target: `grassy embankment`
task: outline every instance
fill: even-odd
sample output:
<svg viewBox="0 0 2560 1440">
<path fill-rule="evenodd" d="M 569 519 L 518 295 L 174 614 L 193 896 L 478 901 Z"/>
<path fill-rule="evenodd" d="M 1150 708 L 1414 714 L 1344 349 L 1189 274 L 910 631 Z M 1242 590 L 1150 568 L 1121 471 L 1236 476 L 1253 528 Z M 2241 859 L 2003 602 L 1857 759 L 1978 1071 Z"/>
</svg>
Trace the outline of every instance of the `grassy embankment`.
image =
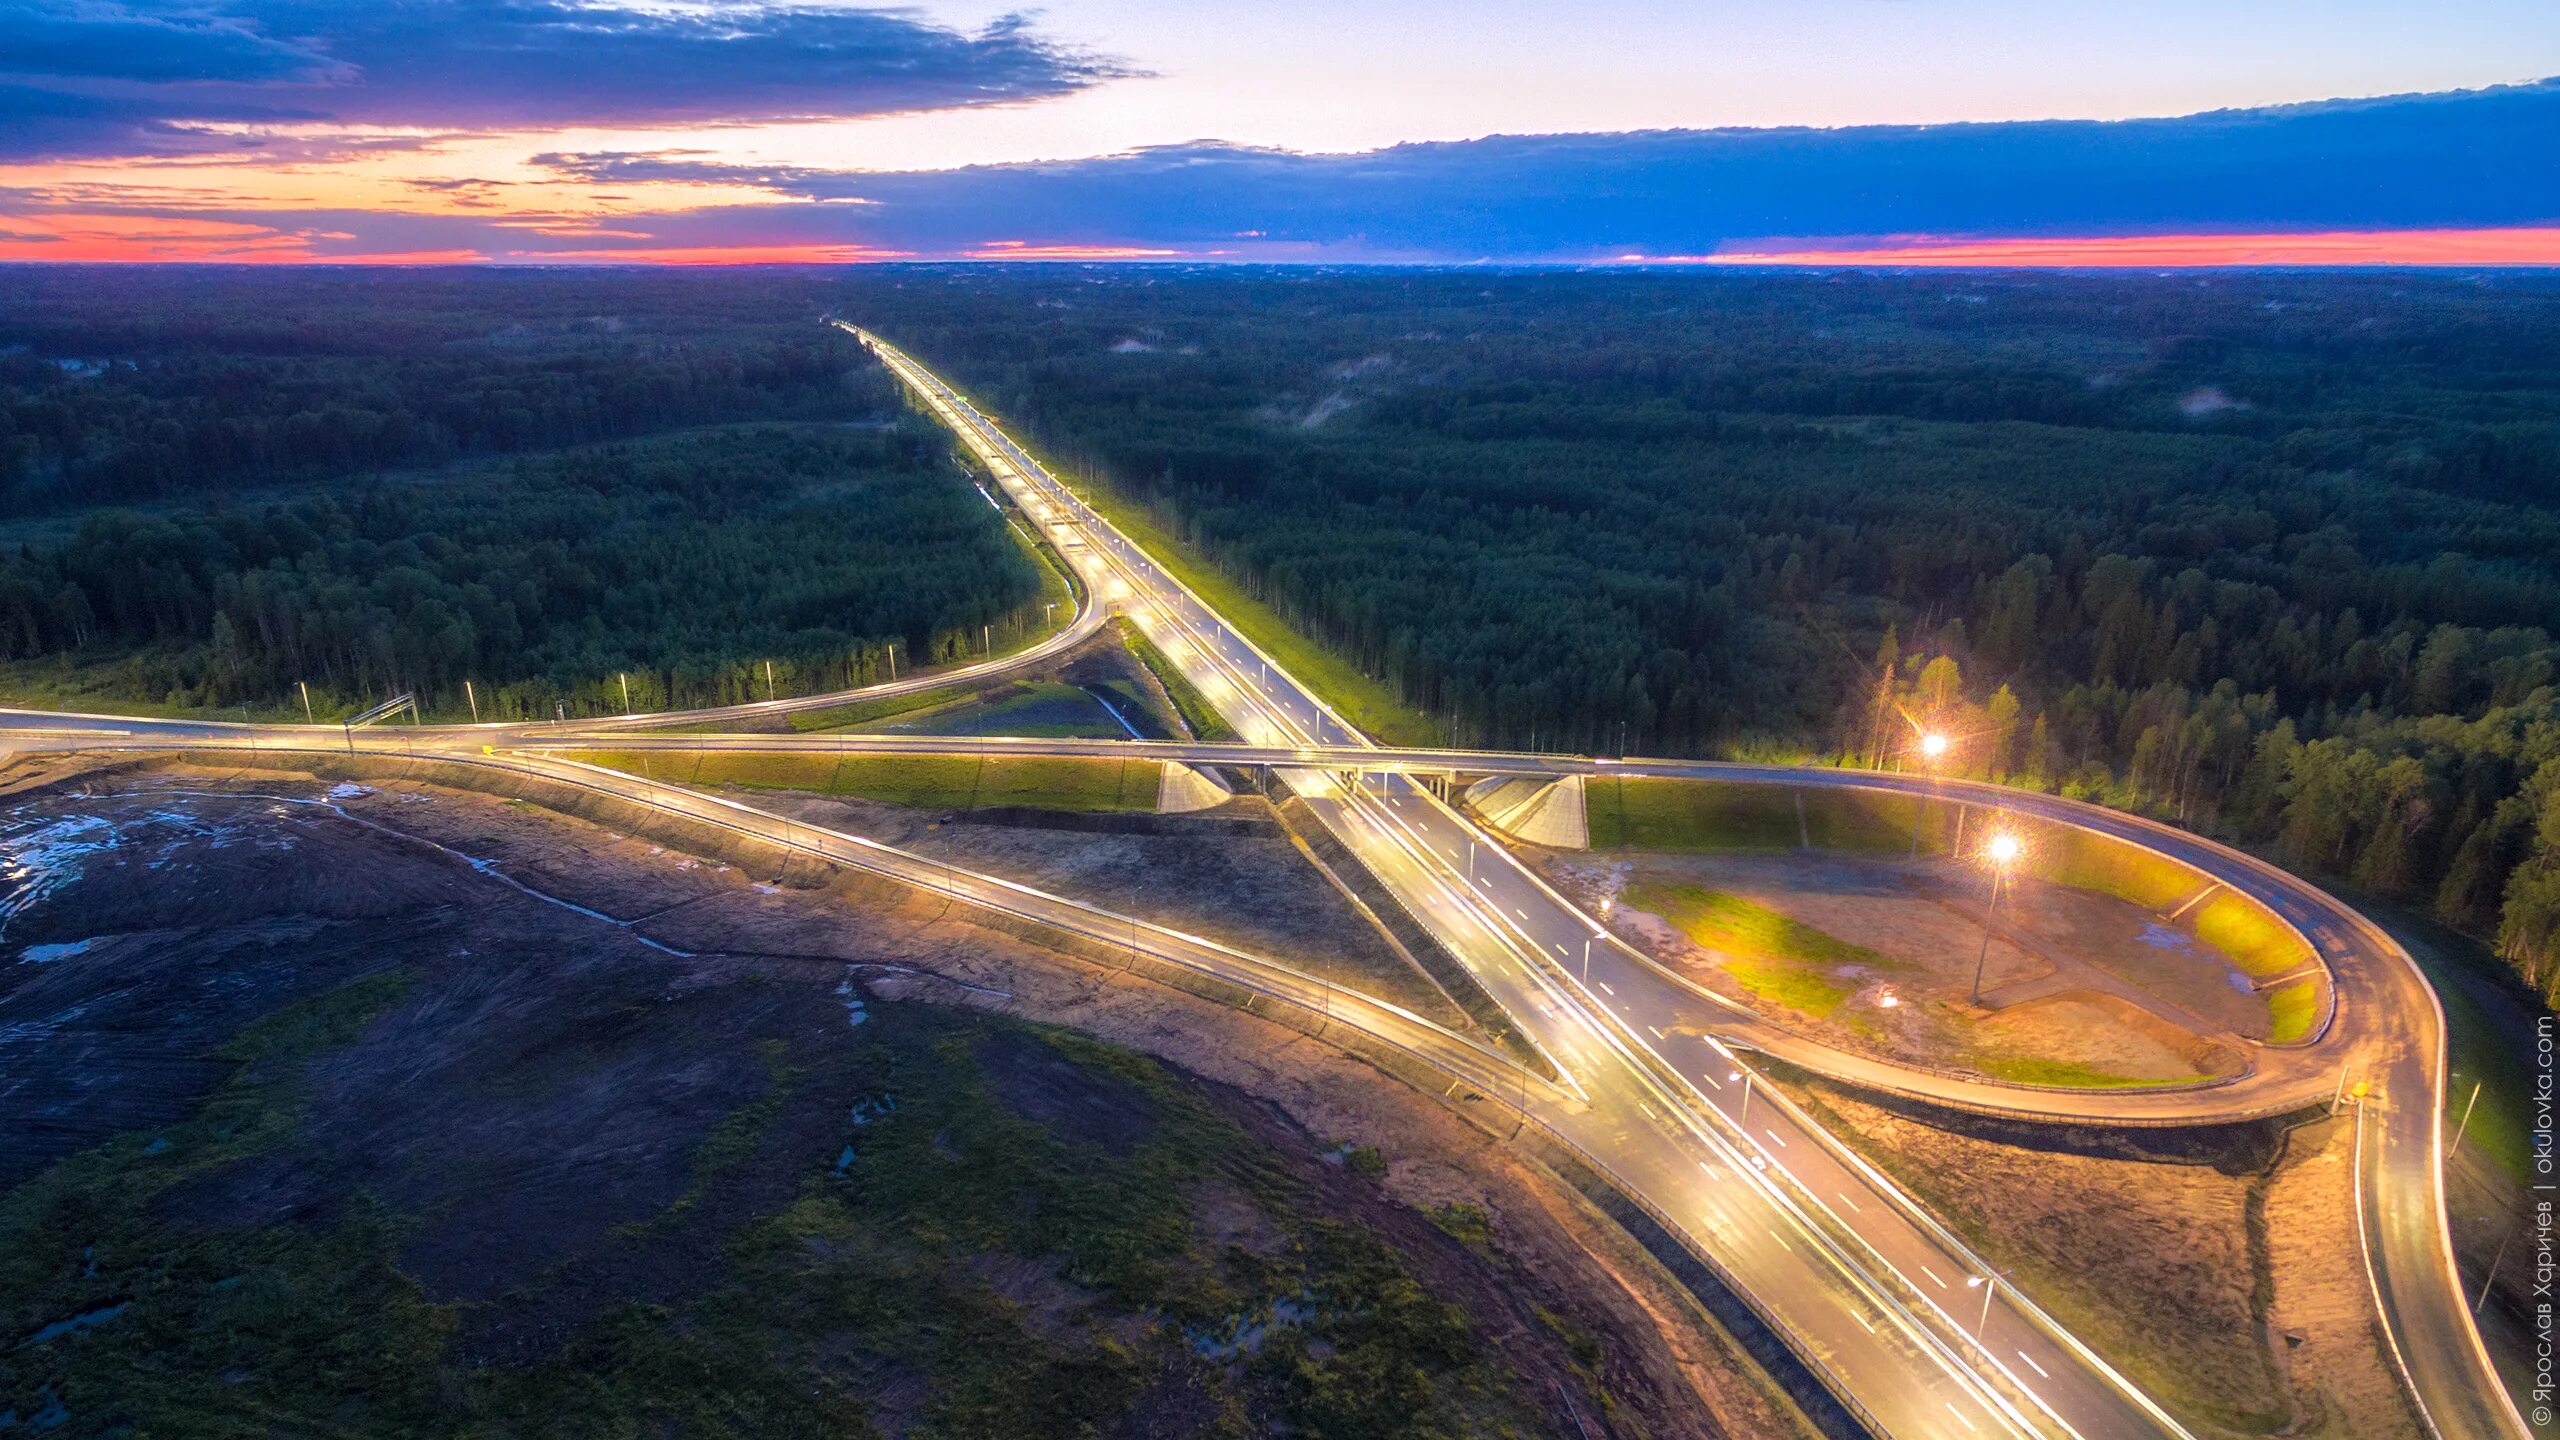
<svg viewBox="0 0 2560 1440">
<path fill-rule="evenodd" d="M 1585 794 L 1591 846 L 1595 849 L 1625 848 L 1675 853 L 1793 850 L 1808 842 L 1815 848 L 1855 852 L 1908 851 L 1916 803 L 1905 797 L 1829 789 L 1802 792 L 1785 786 L 1601 775 L 1588 779 Z"/>
<path fill-rule="evenodd" d="M 968 702 L 975 692 L 964 686 L 939 687 L 857 701 L 840 705 L 794 712 L 787 717 L 794 732 L 808 733 L 850 728 L 914 712 Z"/>
<path fill-rule="evenodd" d="M 1924 853 L 1945 855 L 1953 841 L 1955 806 L 1933 800 L 1922 812 L 1916 799 L 1825 787 L 1797 790 L 1782 786 L 1660 778 L 1601 776 L 1587 782 L 1586 803 L 1593 847 L 1684 853 L 1779 851 L 1809 843 L 1818 850 L 1907 854 L 1916 822 Z M 2263 991 L 2272 1043 L 2304 1040 L 2320 1015 L 2327 981 L 2319 974 L 2298 974 L 2313 958 L 2301 940 L 2261 905 L 2224 887 L 2178 917 L 2200 942 L 2220 952 L 2243 974 L 2260 983 L 2291 975 Z M 2192 899 L 2205 883 L 2196 870 L 2146 849 L 2066 826 L 2016 821 L 2028 838 L 2025 873 L 2045 881 L 2108 895 L 2163 914 Z M 2039 1083 L 2105 1083 L 2089 1077 L 2035 1080 Z"/>
<path fill-rule="evenodd" d="M 1638 882 L 1626 889 L 1624 903 L 1663 917 L 1696 944 L 1724 955 L 1723 969 L 1758 997 L 1817 1019 L 1826 1018 L 1869 976 L 1908 968 L 1890 956 L 1853 944 L 1749 899 L 1687 883 Z"/>
<path fill-rule="evenodd" d="M 1088 813 L 1153 811 L 1157 801 L 1162 769 L 1157 761 L 1057 757 L 881 756 L 780 753 L 701 754 L 670 752 L 597 750 L 576 753 L 568 757 L 653 779 L 698 787 L 736 786 L 799 791 L 943 811 L 1017 807 Z"/>
<path fill-rule="evenodd" d="M 1392 689 L 1291 627 L 1275 610 L 1249 595 L 1236 581 L 1194 557 L 1141 508 L 1096 483 L 1086 491 L 1095 508 L 1277 664 L 1311 688 L 1355 726 L 1386 744 L 1424 748 L 1445 742 L 1445 730 L 1435 718 L 1399 700 Z"/>
<path fill-rule="evenodd" d="M 1237 731 L 1165 654 L 1125 617 L 1117 617 L 1111 623 L 1112 631 L 1134 657 L 1156 678 L 1195 739 L 1206 742 L 1233 742 L 1241 738 Z"/>
<path fill-rule="evenodd" d="M 2302 973 L 2315 959 L 2303 940 L 2261 904 L 2226 887 L 2218 887 L 2177 919 L 2201 943 L 2217 951 L 2253 982 L 2279 981 L 2260 992 L 2269 1014 L 2269 1042 L 2283 1044 L 2304 1040 L 2319 1020 L 2328 982 L 2323 972 Z M 2170 913 L 2194 898 L 2206 882 L 2196 870 L 2147 849 L 2063 825 L 2029 826 L 2028 871 L 2050 882 L 2106 894 L 2157 913 Z"/>
</svg>

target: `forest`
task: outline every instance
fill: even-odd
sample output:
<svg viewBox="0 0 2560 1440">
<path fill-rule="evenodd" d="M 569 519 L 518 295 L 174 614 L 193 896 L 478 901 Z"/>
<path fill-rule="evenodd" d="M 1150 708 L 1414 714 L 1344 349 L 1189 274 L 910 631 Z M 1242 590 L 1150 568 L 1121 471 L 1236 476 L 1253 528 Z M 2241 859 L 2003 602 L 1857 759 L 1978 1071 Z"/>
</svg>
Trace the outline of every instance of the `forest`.
<svg viewBox="0 0 2560 1440">
<path fill-rule="evenodd" d="M 0 270 L 0 689 L 40 704 L 82 697 L 292 713 L 304 683 L 334 707 L 413 687 L 440 713 L 535 714 L 712 702 L 870 679 L 897 653 L 948 655 L 1026 632 L 1042 608 L 1041 574 L 826 314 L 865 322 L 962 382 L 1070 474 L 1094 481 L 1402 701 L 1413 729 L 1491 746 L 1910 765 L 1922 728 L 1954 735 L 1948 770 L 2135 808 L 2265 851 L 2357 891 L 2423 908 L 2490 942 L 2547 998 L 2560 984 L 2560 280 L 2496 273 L 1915 274 L 883 266 L 706 272 Z"/>
<path fill-rule="evenodd" d="M 342 269 L 292 271 L 0 266 L 0 515 L 192 496 L 637 435 L 688 424 L 845 416 L 850 339 L 815 324 L 808 295 L 768 276 L 516 273 Z"/>
<path fill-rule="evenodd" d="M 1907 765 L 1924 727 L 1954 735 L 1949 771 L 2083 796 L 2181 821 L 2487 937 L 2546 999 L 2560 991 L 2560 281 L 2495 274 L 1950 275 L 1058 270 L 850 275 L 833 303 L 966 382 L 1064 466 L 1122 493 L 1297 626 L 1342 653 L 1463 744 Z"/>
<path fill-rule="evenodd" d="M 951 463 L 948 436 L 903 408 L 893 381 L 817 318 L 812 296 L 774 278 L 325 272 L 72 272 L 0 268 L 0 455 L 16 457 L 0 525 L 0 689 L 23 703 L 230 707 L 281 719 L 341 715 L 406 690 L 434 717 L 503 719 L 712 704 L 858 684 L 907 666 L 1020 640 L 1047 620 L 1041 568 Z"/>
</svg>

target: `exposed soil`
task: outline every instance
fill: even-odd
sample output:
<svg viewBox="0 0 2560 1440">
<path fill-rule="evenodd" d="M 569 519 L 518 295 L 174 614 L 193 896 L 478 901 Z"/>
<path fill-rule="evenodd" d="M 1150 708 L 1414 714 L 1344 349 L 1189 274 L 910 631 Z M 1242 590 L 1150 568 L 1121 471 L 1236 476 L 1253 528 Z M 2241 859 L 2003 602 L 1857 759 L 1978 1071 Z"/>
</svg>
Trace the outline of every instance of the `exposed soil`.
<svg viewBox="0 0 2560 1440">
<path fill-rule="evenodd" d="M 94 816 L 114 828 L 52 862 L 73 876 L 11 912 L 0 973 L 0 1186 L 110 1137 L 177 1123 L 223 1086 L 236 1063 L 216 1052 L 246 1025 L 369 976 L 396 983 L 361 1027 L 278 1075 L 308 1097 L 291 1136 L 167 1188 L 154 1203 L 170 1225 L 341 1234 L 374 1206 L 405 1217 L 396 1260 L 430 1303 L 458 1305 L 448 1363 L 504 1369 L 556 1360 L 635 1300 L 679 1308 L 724 1283 L 742 1225 L 795 1203 L 874 1095 L 847 1089 L 865 1024 L 891 1012 L 923 1038 L 967 1007 L 1062 1023 L 1178 1065 L 1181 1090 L 1243 1127 L 1322 1219 L 1385 1241 L 1431 1294 L 1458 1306 L 1550 1434 L 1785 1436 L 1797 1425 L 1661 1270 L 1583 1200 L 1434 1101 L 1291 1031 L 958 921 L 935 902 L 780 887 L 521 804 L 406 785 L 338 788 L 289 776 L 170 769 L 22 804 L 8 822 L 15 839 Z M 1162 1102 L 1002 1027 L 977 1033 L 965 1052 L 1003 1107 L 1047 1129 L 1120 1155 L 1157 1140 Z M 1032 1335 L 1089 1318 L 1098 1301 L 1051 1264 L 992 1256 L 977 1273 Z M 1200 1362 L 1172 1360 L 1127 1406 L 1122 1434 L 1199 1434 L 1219 1421 L 1218 1381 Z M 905 1361 L 845 1352 L 875 1424 L 894 1434 L 930 1400 Z M 1211 1183 L 1197 1191 L 1194 1218 L 1245 1254 L 1272 1242 L 1269 1219 Z M 1488 1213 L 1491 1239 L 1470 1246 L 1426 1213 L 1455 1201 Z M 1376 1147 L 1389 1162 L 1378 1180 L 1339 1163 L 1342 1143 Z"/>
<path fill-rule="evenodd" d="M 978 823 L 961 816 L 937 816 L 905 807 L 789 792 L 758 791 L 755 803 L 782 813 L 1038 887 L 1313 970 L 1454 1026 L 1465 1020 L 1427 977 L 1417 972 L 1294 845 L 1277 825 L 1238 827 L 1229 821 L 1268 817 L 1266 804 L 1251 796 L 1187 817 L 1156 817 L 1157 834 L 1122 834 Z"/>
<path fill-rule="evenodd" d="M 2268 1126 L 2150 1137 L 2152 1149 L 2135 1159 L 2117 1142 L 2075 1149 L 2057 1132 L 2042 1147 L 2017 1144 L 1995 1126 L 1978 1135 L 1879 1106 L 1826 1081 L 1798 1076 L 1789 1087 L 1844 1138 L 1920 1197 L 2074 1332 L 2158 1398 L 2201 1435 L 2285 1435 L 2383 1440 L 2418 1434 L 2382 1346 L 2362 1268 L 2339 1262 L 2338 1241 L 2354 1227 L 2347 1121 L 2325 1121 L 2284 1132 Z"/>
<path fill-rule="evenodd" d="M 1837 1044 L 1912 1062 L 1972 1068 L 2007 1078 L 2067 1081 L 2073 1074 L 2129 1082 L 2177 1082 L 2236 1072 L 2244 1063 L 2242 1044 L 2266 1033 L 2266 1007 L 2221 955 L 2136 905 L 2069 887 L 2022 881 L 2005 893 L 1985 944 L 1985 895 L 1979 873 L 1961 866 L 1807 851 L 1782 854 L 1637 855 L 1533 851 L 1534 862 L 1560 888 L 1605 912 L 1618 932 L 1698 984 L 1750 1002 L 1752 993 L 1726 969 L 1725 959 L 1657 916 L 1617 899 L 1635 885 L 1685 883 L 1739 896 L 1878 956 L 1874 964 L 1842 964 L 1825 976 L 1851 993 L 1828 1017 L 1770 1012 L 1784 1022 L 1813 1028 Z M 1981 972 L 1981 1002 L 1973 1000 L 1977 964 Z"/>
</svg>

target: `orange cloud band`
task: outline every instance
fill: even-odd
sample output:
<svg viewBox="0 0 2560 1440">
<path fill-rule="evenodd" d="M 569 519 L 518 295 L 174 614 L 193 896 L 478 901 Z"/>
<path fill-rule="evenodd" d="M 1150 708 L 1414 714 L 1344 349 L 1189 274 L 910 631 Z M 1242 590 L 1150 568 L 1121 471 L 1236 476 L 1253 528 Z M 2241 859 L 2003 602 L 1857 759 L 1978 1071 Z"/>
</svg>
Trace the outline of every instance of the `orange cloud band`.
<svg viewBox="0 0 2560 1440">
<path fill-rule="evenodd" d="M 1630 262 L 1732 265 L 1979 267 L 2488 266 L 2560 266 L 2560 227 L 2069 237 L 2017 237 L 1955 240 L 1924 236 L 1898 237 L 1859 247 L 1754 250 L 1742 249 L 1698 256 L 1622 256 Z"/>
</svg>

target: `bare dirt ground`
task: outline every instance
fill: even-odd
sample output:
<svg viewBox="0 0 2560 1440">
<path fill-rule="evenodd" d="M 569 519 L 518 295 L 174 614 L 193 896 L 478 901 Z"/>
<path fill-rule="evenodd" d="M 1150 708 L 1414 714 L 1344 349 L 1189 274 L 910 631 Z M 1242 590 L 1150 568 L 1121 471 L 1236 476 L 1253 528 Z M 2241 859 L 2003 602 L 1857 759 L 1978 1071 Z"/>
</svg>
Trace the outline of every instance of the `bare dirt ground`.
<svg viewBox="0 0 2560 1440">
<path fill-rule="evenodd" d="M 1338 983 L 1395 1001 L 1447 1025 L 1464 1025 L 1464 1017 L 1428 979 L 1405 960 L 1273 822 L 1266 802 L 1248 796 L 1191 816 L 1149 817 L 1149 826 L 1163 833 L 1126 834 L 988 824 L 892 805 L 788 792 L 757 791 L 753 802 L 782 813 L 1058 893 L 1329 975 Z"/>
<path fill-rule="evenodd" d="M 1688 884 L 1741 897 L 1880 957 L 1875 963 L 1838 965 L 1828 977 L 1851 992 L 1828 1016 L 1770 1012 L 1844 1046 L 1925 1064 L 1966 1066 L 2023 1079 L 2107 1078 L 2119 1082 L 2178 1082 L 2235 1072 L 2244 1062 L 2241 1041 L 2266 1034 L 2266 1009 L 2220 955 L 2136 906 L 2090 892 L 2028 881 L 2005 892 L 1985 946 L 1986 892 L 1980 872 L 1941 861 L 1903 862 L 1822 852 L 1734 855 L 1612 855 L 1536 851 L 1533 861 L 1559 887 L 1597 909 L 1605 898 L 1610 924 L 1656 959 L 1718 993 L 1753 1000 L 1719 953 L 1694 943 L 1672 924 L 1619 898 L 1638 885 Z M 1981 967 L 1982 1003 L 1972 999 L 1977 964 Z"/>
<path fill-rule="evenodd" d="M 14 807 L 7 822 L 15 854 L 50 846 L 8 907 L 0 958 L 0 1188 L 103 1140 L 174 1125 L 226 1081 L 225 1040 L 261 1017 L 371 978 L 398 980 L 385 1010 L 284 1078 L 309 1090 L 298 1132 L 273 1149 L 204 1170 L 162 1197 L 169 1219 L 191 1226 L 345 1227 L 364 1205 L 409 1215 L 396 1258 L 430 1303 L 459 1305 L 448 1357 L 467 1367 L 523 1366 L 564 1355 L 631 1301 L 681 1307 L 744 1262 L 727 1237 L 806 1190 L 813 1157 L 831 1155 L 846 1133 L 845 1045 L 882 1006 L 919 1019 L 974 1009 L 1069 1026 L 1178 1066 L 1185 1086 L 1253 1136 L 1328 1220 L 1387 1241 L 1435 1296 L 1458 1306 L 1554 1435 L 1784 1437 L 1800 1425 L 1659 1267 L 1577 1195 L 1439 1104 L 1302 1035 L 967 924 L 933 901 L 781 887 L 522 804 L 404 784 L 337 788 L 294 776 L 173 769 L 117 777 Z M 1148 1113 L 981 1043 L 977 1061 L 1017 1113 L 1108 1146 L 1146 1133 Z M 1008 1260 L 984 1274 L 1034 1334 L 1086 1300 Z M 1196 1433 L 1198 1385 L 1168 1374 L 1146 1390 L 1126 1434 Z M 920 1403 L 915 1376 L 892 1366 L 871 1377 L 888 1432 Z M 745 1113 L 759 1118 L 723 1183 L 705 1188 L 705 1159 Z M 1490 1233 L 1468 1244 L 1428 1213 L 1452 1204 L 1481 1208 Z M 1374 1148 L 1386 1162 L 1376 1181 L 1338 1162 L 1346 1145 Z M 1201 1215 L 1229 1214 L 1247 1251 L 1253 1219 L 1208 1197 Z"/>
<path fill-rule="evenodd" d="M 2202 1436 L 2278 1435 L 2391 1440 L 2420 1433 L 2389 1366 L 2362 1268 L 2341 1261 L 2339 1245 L 2353 1227 L 2349 1123 L 2326 1120 L 2283 1133 L 2270 1127 L 2173 1135 L 2091 1137 L 2087 1149 L 2066 1148 L 2058 1138 L 2000 1130 L 1958 1131 L 1869 1103 L 1828 1082 L 1799 1078 L 1790 1088 L 1849 1141 L 1951 1221 L 1990 1261 L 2011 1273 L 2064 1324 L 2153 1393 Z"/>
</svg>

